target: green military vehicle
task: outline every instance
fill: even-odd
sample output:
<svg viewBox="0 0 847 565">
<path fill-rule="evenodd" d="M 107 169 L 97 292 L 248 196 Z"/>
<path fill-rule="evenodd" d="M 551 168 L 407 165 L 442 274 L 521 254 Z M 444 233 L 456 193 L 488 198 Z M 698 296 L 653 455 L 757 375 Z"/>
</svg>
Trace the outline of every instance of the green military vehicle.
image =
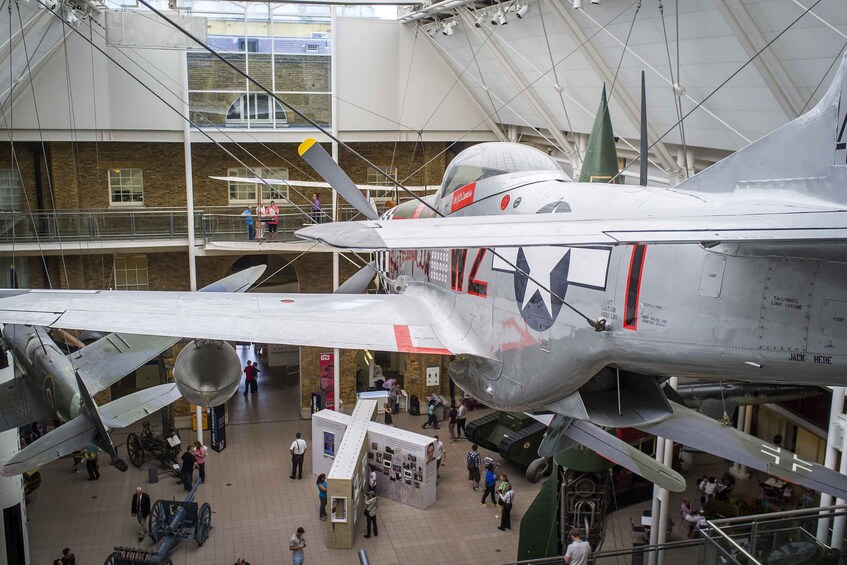
<svg viewBox="0 0 847 565">
<path fill-rule="evenodd" d="M 468 423 L 466 427 L 466 435 L 468 439 L 484 448 L 498 452 L 502 458 L 527 468 L 527 478 L 533 483 L 540 479 L 543 473 L 550 468 L 545 459 L 538 459 L 538 449 L 547 428 L 544 424 L 521 412 L 510 412 L 496 411 Z"/>
</svg>

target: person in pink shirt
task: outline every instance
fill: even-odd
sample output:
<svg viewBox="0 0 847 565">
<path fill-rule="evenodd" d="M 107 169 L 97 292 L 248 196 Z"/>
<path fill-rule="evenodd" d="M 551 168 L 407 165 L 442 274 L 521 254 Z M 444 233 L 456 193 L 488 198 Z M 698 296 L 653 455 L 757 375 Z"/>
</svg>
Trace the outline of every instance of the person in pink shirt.
<svg viewBox="0 0 847 565">
<path fill-rule="evenodd" d="M 205 467 L 205 460 L 207 453 L 207 448 L 198 441 L 195 441 L 193 451 L 199 472 L 199 477 L 204 484 L 206 480 Z"/>
</svg>

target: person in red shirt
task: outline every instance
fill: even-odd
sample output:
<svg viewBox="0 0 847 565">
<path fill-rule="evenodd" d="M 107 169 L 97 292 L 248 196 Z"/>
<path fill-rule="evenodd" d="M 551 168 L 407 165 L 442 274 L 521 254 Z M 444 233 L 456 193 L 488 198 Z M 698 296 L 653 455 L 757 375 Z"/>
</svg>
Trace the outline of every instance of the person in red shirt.
<svg viewBox="0 0 847 565">
<path fill-rule="evenodd" d="M 257 381 L 259 369 L 256 364 L 248 360 L 247 365 L 244 370 L 245 376 L 245 389 L 244 394 L 246 397 L 249 389 L 254 395 L 257 391 Z"/>
<path fill-rule="evenodd" d="M 277 232 L 279 220 L 279 208 L 272 200 L 270 204 L 266 209 L 266 214 L 268 217 L 268 240 L 275 240 L 277 236 Z"/>
</svg>

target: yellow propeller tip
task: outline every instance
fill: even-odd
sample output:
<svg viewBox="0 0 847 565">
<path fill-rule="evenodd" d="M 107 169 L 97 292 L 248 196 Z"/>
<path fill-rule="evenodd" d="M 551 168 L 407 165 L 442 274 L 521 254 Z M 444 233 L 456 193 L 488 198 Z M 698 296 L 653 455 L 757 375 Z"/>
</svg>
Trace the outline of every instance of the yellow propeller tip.
<svg viewBox="0 0 847 565">
<path fill-rule="evenodd" d="M 316 139 L 312 138 L 308 138 L 299 145 L 298 149 L 298 153 L 301 157 L 316 143 L 317 143 Z"/>
</svg>

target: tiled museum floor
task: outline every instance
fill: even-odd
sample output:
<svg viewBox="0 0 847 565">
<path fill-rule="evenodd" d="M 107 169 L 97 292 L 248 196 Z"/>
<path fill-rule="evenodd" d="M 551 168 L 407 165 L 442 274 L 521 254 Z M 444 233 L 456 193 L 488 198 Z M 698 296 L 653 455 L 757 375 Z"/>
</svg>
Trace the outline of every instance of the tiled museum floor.
<svg viewBox="0 0 847 565">
<path fill-rule="evenodd" d="M 198 501 L 212 504 L 212 533 L 203 548 L 190 540 L 170 556 L 175 564 L 232 564 L 241 555 L 254 565 L 292 562 L 287 540 L 300 525 L 306 529 L 308 563 L 358 563 L 357 550 L 366 549 L 372 565 L 423 564 L 503 563 L 515 560 L 521 517 L 540 489 L 526 481 L 521 469 L 507 462 L 503 466 L 516 488 L 512 531 L 499 532 L 494 507 L 480 507 L 481 493 L 471 491 L 464 460 L 468 441 L 451 442 L 445 425 L 441 430 L 447 449 L 447 458 L 438 487 L 438 502 L 425 511 L 384 499 L 379 500 L 379 537 L 357 539 L 353 550 L 332 550 L 325 548 L 325 523 L 318 520 L 318 497 L 308 456 L 303 481 L 290 481 L 290 456 L 287 450 L 297 430 L 311 443 L 310 422 L 301 420 L 296 412 L 297 384 L 267 370 L 260 375 L 259 394 L 246 398 L 239 391 L 228 404 L 227 448 L 220 454 L 212 452 L 207 460 L 207 484 L 200 486 Z M 42 467 L 43 485 L 31 496 L 27 509 L 32 564 L 47 564 L 60 555 L 62 547 L 71 546 L 80 565 L 103 563 L 115 545 L 154 547 L 149 539 L 136 543 L 137 524 L 128 511 L 134 487 L 141 484 L 152 499 L 182 499 L 185 493 L 172 475 L 161 475 L 158 484 L 148 485 L 146 466 L 121 473 L 104 463 L 101 481 L 87 482 L 85 471 L 76 475 L 68 458 Z M 630 546 L 630 518 L 636 520 L 649 505 L 648 501 L 612 513 L 603 550 Z M 395 419 L 398 426 L 419 432 L 425 418 L 401 414 Z M 181 437 L 194 439 L 194 431 L 180 430 Z M 672 496 L 671 508 L 678 508 L 681 495 Z M 677 526 L 671 539 L 682 539 L 682 529 Z M 116 443 L 123 443 L 126 432 L 114 435 Z M 471 420 L 488 412 L 470 412 Z M 710 470 L 696 469 L 689 478 Z M 628 563 L 626 557 L 608 563 Z M 483 449 L 482 455 L 500 458 Z M 720 475 L 725 467 L 712 470 Z M 679 562 L 692 563 L 690 557 Z M 158 425 L 157 415 L 150 419 Z M 678 561 L 666 558 L 666 564 Z"/>
</svg>

